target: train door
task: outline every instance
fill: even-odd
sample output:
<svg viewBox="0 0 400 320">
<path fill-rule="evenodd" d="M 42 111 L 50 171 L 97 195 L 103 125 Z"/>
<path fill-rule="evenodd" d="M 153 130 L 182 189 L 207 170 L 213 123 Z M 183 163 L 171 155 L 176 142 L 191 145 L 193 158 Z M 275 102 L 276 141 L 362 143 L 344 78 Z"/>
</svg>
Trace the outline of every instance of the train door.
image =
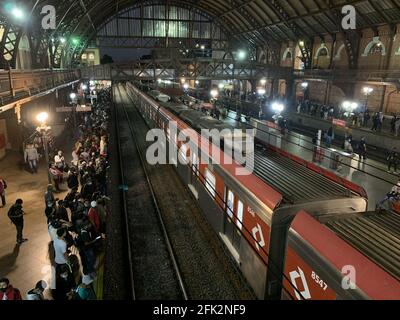
<svg viewBox="0 0 400 320">
<path fill-rule="evenodd" d="M 224 217 L 224 233 L 227 237 L 233 246 L 236 251 L 239 252 L 240 246 L 240 242 L 241 236 L 240 229 L 236 228 L 235 223 L 235 218 L 237 225 L 241 227 L 241 220 L 243 216 L 243 203 L 237 199 L 234 193 L 228 188 L 226 188 L 225 197 L 225 208 L 226 213 Z"/>
<path fill-rule="evenodd" d="M 198 179 L 199 172 L 198 163 L 198 157 L 196 153 L 192 151 L 189 166 L 188 175 L 189 173 L 188 186 L 189 188 L 195 196 L 197 199 L 198 197 L 198 192 L 196 188 L 196 182 Z"/>
</svg>

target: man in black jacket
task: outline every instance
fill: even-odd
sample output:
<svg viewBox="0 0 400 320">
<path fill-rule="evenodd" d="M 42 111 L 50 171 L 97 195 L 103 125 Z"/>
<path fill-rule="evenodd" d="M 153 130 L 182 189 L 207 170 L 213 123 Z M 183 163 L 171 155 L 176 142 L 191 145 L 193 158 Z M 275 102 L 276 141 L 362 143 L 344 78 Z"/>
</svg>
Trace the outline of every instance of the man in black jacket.
<svg viewBox="0 0 400 320">
<path fill-rule="evenodd" d="M 24 238 L 23 239 L 22 230 L 23 232 L 24 220 L 23 218 L 24 212 L 22 208 L 23 200 L 21 199 L 17 199 L 14 205 L 10 208 L 8 212 L 8 216 L 13 224 L 16 226 L 17 234 L 17 244 L 21 244 L 26 241 L 29 240 Z"/>
<path fill-rule="evenodd" d="M 388 165 L 388 172 L 392 173 L 391 169 L 392 165 L 394 168 L 394 172 L 397 173 L 397 167 L 399 160 L 398 154 L 396 148 L 397 147 L 393 147 L 393 148 L 390 153 L 389 153 L 387 157 Z"/>
</svg>

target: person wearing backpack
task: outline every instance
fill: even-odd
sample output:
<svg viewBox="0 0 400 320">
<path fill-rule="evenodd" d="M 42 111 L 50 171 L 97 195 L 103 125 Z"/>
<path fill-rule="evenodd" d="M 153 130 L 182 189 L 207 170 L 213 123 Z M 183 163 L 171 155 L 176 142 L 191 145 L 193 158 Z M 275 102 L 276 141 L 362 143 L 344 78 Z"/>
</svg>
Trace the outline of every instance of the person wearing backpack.
<svg viewBox="0 0 400 320">
<path fill-rule="evenodd" d="M 5 180 L 2 178 L 0 178 L 0 195 L 2 202 L 2 207 L 4 207 L 6 205 L 5 190 L 7 188 L 7 184 Z"/>
<path fill-rule="evenodd" d="M 23 238 L 22 231 L 23 233 L 24 220 L 23 216 L 24 212 L 22 208 L 23 200 L 21 199 L 17 199 L 14 205 L 10 207 L 9 211 L 8 212 L 8 216 L 13 224 L 16 226 L 17 234 L 17 244 L 21 244 L 29 239 Z"/>
<path fill-rule="evenodd" d="M 73 295 L 70 297 L 74 300 L 97 300 L 97 299 L 92 283 L 93 283 L 93 279 L 90 275 L 86 275 L 84 274 L 82 278 L 82 281 L 75 290 Z"/>
<path fill-rule="evenodd" d="M 9 279 L 5 278 L 1 278 L 3 279 L 0 279 L 0 300 L 22 300 L 22 298 L 20 292 L 17 288 L 15 288 L 10 284 Z"/>
</svg>

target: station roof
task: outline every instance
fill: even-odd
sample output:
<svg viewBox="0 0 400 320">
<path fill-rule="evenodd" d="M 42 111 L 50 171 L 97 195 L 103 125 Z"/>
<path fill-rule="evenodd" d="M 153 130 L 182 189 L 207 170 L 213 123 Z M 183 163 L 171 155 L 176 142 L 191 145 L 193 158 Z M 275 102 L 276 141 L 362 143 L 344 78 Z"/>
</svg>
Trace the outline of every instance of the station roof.
<svg viewBox="0 0 400 320">
<path fill-rule="evenodd" d="M 64 33 L 85 38 L 93 37 L 104 22 L 123 10 L 136 6 L 159 5 L 167 5 L 196 9 L 203 12 L 215 22 L 224 27 L 229 38 L 241 41 L 245 40 L 257 45 L 262 45 L 270 41 L 296 41 L 326 34 L 334 34 L 341 31 L 342 9 L 344 5 L 352 5 L 356 8 L 357 29 L 378 26 L 384 24 L 395 24 L 400 22 L 400 0 L 68 0 L 60 1 L 46 0 L 37 0 L 21 1 L 13 0 L 22 4 L 32 15 L 39 16 L 43 6 L 47 4 L 56 6 L 57 12 L 57 29 L 54 33 Z"/>
</svg>

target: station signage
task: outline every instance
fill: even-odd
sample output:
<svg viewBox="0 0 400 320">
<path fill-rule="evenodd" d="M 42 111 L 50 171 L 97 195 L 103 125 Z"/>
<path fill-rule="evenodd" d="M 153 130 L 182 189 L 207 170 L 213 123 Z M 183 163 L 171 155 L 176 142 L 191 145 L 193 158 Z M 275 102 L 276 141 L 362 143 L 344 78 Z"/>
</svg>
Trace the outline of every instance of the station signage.
<svg viewBox="0 0 400 320">
<path fill-rule="evenodd" d="M 346 126 L 346 121 L 344 120 L 337 119 L 333 118 L 332 121 L 333 125 L 339 126 L 345 128 Z"/>
<path fill-rule="evenodd" d="M 76 112 L 90 112 L 91 110 L 91 106 L 77 106 L 76 108 Z M 57 107 L 56 110 L 56 112 L 62 113 L 63 112 L 72 112 L 74 108 L 72 107 Z"/>
</svg>

